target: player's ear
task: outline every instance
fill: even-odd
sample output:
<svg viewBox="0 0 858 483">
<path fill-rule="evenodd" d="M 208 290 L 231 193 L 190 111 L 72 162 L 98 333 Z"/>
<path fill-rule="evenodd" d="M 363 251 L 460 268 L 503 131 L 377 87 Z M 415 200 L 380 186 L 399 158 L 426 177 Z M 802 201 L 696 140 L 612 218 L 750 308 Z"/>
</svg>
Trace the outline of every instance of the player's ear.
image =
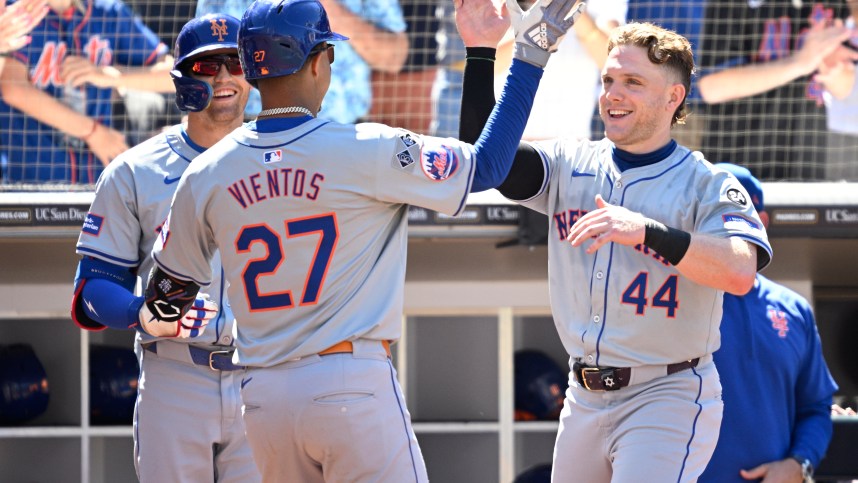
<svg viewBox="0 0 858 483">
<path fill-rule="evenodd" d="M 314 78 L 319 77 L 322 68 L 321 61 L 321 55 L 314 55 L 310 58 L 309 63 L 312 74 Z"/>
<path fill-rule="evenodd" d="M 670 86 L 669 93 L 669 109 L 672 114 L 676 109 L 682 102 L 685 98 L 686 92 L 685 86 L 681 83 L 674 83 Z"/>
</svg>

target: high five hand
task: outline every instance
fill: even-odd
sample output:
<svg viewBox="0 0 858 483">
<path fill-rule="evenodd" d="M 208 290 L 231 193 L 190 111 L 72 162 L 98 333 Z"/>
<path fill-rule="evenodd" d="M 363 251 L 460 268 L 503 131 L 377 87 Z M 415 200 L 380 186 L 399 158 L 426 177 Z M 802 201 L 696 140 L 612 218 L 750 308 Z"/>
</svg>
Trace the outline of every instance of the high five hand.
<svg viewBox="0 0 858 483">
<path fill-rule="evenodd" d="M 516 0 L 506 0 L 507 8 L 510 13 L 511 21 L 516 39 L 515 44 L 514 57 L 542 68 L 547 64 L 550 54 L 557 50 L 558 45 L 571 27 L 584 10 L 585 3 L 577 3 L 577 7 L 573 10 L 577 0 L 538 0 L 526 11 L 522 11 Z"/>
</svg>

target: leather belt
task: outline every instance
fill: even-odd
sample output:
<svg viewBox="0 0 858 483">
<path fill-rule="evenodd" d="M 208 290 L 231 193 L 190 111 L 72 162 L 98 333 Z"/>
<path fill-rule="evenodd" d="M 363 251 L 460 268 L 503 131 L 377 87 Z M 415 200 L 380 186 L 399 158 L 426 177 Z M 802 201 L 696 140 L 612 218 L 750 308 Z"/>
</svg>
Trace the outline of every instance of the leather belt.
<svg viewBox="0 0 858 483">
<path fill-rule="evenodd" d="M 235 349 L 223 350 L 216 350 L 212 351 L 199 347 L 191 345 L 187 345 L 188 350 L 192 361 L 197 365 L 206 366 L 215 371 L 229 371 L 244 370 L 246 366 L 237 365 L 232 362 L 232 356 Z M 144 345 L 144 349 L 157 354 L 158 342 L 155 342 Z"/>
<path fill-rule="evenodd" d="M 318 353 L 321 356 L 342 353 L 353 353 L 353 343 L 350 341 L 342 341 Z M 391 357 L 390 343 L 386 340 L 382 340 L 381 343 L 385 350 L 388 357 Z"/>
<path fill-rule="evenodd" d="M 595 367 L 575 362 L 572 368 L 576 379 L 581 386 L 590 391 L 613 391 L 628 386 L 631 379 L 633 368 Z M 694 359 L 667 365 L 665 375 L 670 375 L 697 366 L 700 360 L 698 357 Z"/>
</svg>

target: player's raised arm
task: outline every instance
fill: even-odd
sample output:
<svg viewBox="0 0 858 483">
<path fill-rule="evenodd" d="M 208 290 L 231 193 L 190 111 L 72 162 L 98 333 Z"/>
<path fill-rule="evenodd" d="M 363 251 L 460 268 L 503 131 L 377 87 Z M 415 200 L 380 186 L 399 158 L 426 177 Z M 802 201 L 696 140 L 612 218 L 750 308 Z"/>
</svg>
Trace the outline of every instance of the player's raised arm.
<svg viewBox="0 0 858 483">
<path fill-rule="evenodd" d="M 462 139 L 475 144 L 477 161 L 476 171 L 471 191 L 475 192 L 497 187 L 507 178 L 515 153 L 528 118 L 538 84 L 549 58 L 582 11 L 583 3 L 573 10 L 576 0 L 538 0 L 528 11 L 522 11 L 514 0 L 508 0 L 506 4 L 516 38 L 512 67 L 501 96 L 475 142 L 471 139 Z M 473 2 L 457 3 L 457 23 L 466 45 L 496 45 L 502 35 L 503 24 L 496 5 L 489 0 L 477 0 Z"/>
<path fill-rule="evenodd" d="M 479 149 L 485 146 L 486 141 L 500 126 L 495 127 L 496 107 L 492 86 L 496 48 L 505 31 L 503 17 L 492 2 L 457 2 L 457 25 L 467 50 L 467 60 L 460 119 L 459 139 L 475 144 Z M 509 11 L 515 35 L 514 61 L 500 103 L 511 102 L 520 96 L 515 86 L 526 64 L 544 68 L 550 55 L 583 11 L 584 4 L 575 2 L 534 4 L 528 11 L 522 11 L 515 1 L 507 1 L 506 6 Z M 498 163 L 491 159 L 479 161 L 472 192 L 498 187 L 508 197 L 522 199 L 540 187 L 542 177 L 539 157 L 534 150 L 525 144 L 519 144 L 521 133 L 516 136 L 517 154 L 504 150 Z M 525 125 L 534 98 L 530 96 L 524 120 Z M 501 130 L 500 135 L 511 134 Z"/>
</svg>

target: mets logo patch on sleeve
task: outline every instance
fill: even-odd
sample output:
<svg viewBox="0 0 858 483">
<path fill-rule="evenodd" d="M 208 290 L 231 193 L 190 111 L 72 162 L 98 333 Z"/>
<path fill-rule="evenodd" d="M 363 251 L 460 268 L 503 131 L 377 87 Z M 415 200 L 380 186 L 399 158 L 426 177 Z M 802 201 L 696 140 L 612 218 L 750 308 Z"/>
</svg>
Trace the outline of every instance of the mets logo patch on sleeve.
<svg viewBox="0 0 858 483">
<path fill-rule="evenodd" d="M 278 162 L 282 161 L 283 157 L 282 154 L 282 150 L 278 150 L 268 151 L 264 153 L 264 162 L 265 164 Z"/>
<path fill-rule="evenodd" d="M 97 236 L 100 234 L 100 230 L 102 226 L 104 221 L 104 217 L 90 213 L 88 213 L 83 223 L 82 232 L 92 235 Z"/>
<path fill-rule="evenodd" d="M 424 145 L 421 155 L 421 167 L 424 173 L 430 180 L 437 181 L 442 181 L 451 177 L 458 169 L 460 162 L 456 153 L 451 147 L 441 144 L 436 145 Z"/>
</svg>

